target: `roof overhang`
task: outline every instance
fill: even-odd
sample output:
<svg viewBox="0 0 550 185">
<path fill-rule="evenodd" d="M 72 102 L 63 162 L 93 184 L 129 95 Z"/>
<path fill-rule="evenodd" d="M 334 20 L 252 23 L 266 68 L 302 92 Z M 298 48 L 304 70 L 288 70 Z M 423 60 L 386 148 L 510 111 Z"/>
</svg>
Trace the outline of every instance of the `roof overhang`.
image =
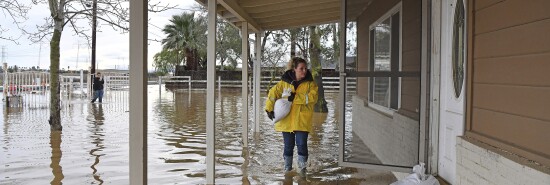
<svg viewBox="0 0 550 185">
<path fill-rule="evenodd" d="M 243 22 L 247 22 L 251 32 L 258 32 L 262 30 L 278 30 L 337 22 L 340 20 L 341 4 L 342 0 L 217 0 L 218 4 L 217 13 L 220 17 L 226 20 L 235 26 L 240 28 Z M 347 0 L 348 16 L 355 17 L 365 10 L 367 5 L 373 0 Z M 207 0 L 195 0 L 203 6 L 207 7 Z"/>
</svg>

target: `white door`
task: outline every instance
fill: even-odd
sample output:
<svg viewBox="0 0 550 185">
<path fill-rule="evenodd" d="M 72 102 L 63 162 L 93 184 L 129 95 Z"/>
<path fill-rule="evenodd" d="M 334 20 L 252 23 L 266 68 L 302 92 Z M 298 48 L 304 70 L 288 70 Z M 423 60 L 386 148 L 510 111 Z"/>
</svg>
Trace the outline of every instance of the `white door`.
<svg viewBox="0 0 550 185">
<path fill-rule="evenodd" d="M 442 8 L 441 53 L 441 70 L 440 101 L 441 99 L 440 112 L 439 143 L 438 170 L 439 175 L 450 183 L 454 183 L 456 174 L 456 149 L 455 145 L 457 136 L 463 135 L 464 129 L 464 109 L 465 59 L 465 16 L 465 8 L 462 0 L 443 0 Z"/>
</svg>

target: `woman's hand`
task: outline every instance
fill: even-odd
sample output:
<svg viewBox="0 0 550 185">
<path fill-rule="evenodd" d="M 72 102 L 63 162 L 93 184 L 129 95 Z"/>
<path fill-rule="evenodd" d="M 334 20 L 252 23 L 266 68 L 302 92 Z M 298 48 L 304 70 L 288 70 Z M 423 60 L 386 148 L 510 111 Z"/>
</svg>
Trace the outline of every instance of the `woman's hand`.
<svg viewBox="0 0 550 185">
<path fill-rule="evenodd" d="M 268 116 L 269 119 L 273 120 L 274 118 L 274 112 L 272 111 L 267 111 L 266 109 L 266 112 Z"/>
<path fill-rule="evenodd" d="M 293 92 L 292 91 L 290 96 L 288 96 L 288 101 L 291 102 L 294 100 L 295 96 L 296 93 Z"/>
</svg>

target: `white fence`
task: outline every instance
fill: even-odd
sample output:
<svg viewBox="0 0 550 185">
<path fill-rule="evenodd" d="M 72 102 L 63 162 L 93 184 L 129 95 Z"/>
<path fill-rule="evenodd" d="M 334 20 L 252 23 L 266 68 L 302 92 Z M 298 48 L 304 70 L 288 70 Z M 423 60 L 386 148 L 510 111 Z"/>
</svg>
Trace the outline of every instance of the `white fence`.
<svg viewBox="0 0 550 185">
<path fill-rule="evenodd" d="M 40 108 L 38 107 L 47 107 L 47 103 L 49 100 L 49 81 L 50 77 L 49 73 L 43 72 L 19 72 L 15 73 L 4 73 L 2 85 L 3 96 L 3 100 L 6 101 L 7 105 L 15 107 L 23 106 Z"/>
<path fill-rule="evenodd" d="M 108 76 L 104 77 L 104 81 L 105 79 L 104 88 L 106 90 L 129 90 L 129 76 Z"/>
<path fill-rule="evenodd" d="M 11 97 L 17 101 L 12 101 L 10 106 L 47 107 L 48 107 L 50 94 L 50 75 L 46 72 L 18 72 L 12 73 L 4 74 L 3 88 L 4 98 Z M 80 76 L 68 75 L 60 75 L 60 92 L 62 101 L 70 101 L 75 98 L 91 98 L 93 92 L 88 83 L 84 83 L 84 78 L 82 70 Z M 103 73 L 103 77 L 105 81 L 104 86 L 105 90 L 111 91 L 128 90 L 130 77 L 127 73 Z M 194 84 L 198 87 L 194 89 L 205 89 L 206 84 L 206 80 L 194 80 L 189 76 L 162 76 L 158 78 L 159 90 L 163 84 L 170 83 L 175 83 L 178 85 L 186 85 L 192 91 Z M 323 77 L 323 85 L 326 92 L 337 92 L 340 87 L 339 77 Z M 238 88 L 242 86 L 242 81 L 238 80 L 223 80 L 219 75 L 216 81 L 217 89 L 224 88 Z M 274 78 L 263 76 L 261 82 L 262 91 L 266 91 L 268 87 L 275 85 L 280 80 L 280 76 Z M 356 78 L 347 78 L 346 88 L 350 91 L 354 91 L 356 87 Z M 252 76 L 247 83 L 251 93 L 253 86 Z M 91 76 L 88 76 L 87 82 L 91 82 Z"/>
<path fill-rule="evenodd" d="M 192 80 L 190 76 L 160 76 L 158 82 L 160 88 L 162 84 L 171 83 L 176 83 L 178 84 L 173 86 L 181 86 L 188 87 L 190 91 L 194 84 L 198 84 L 194 86 L 200 87 L 205 86 L 207 80 Z M 340 86 L 339 77 L 323 77 L 323 86 L 326 92 L 338 92 Z M 238 88 L 242 87 L 242 81 L 238 80 L 223 80 L 219 75 L 216 81 L 217 88 Z M 266 91 L 268 87 L 275 85 L 280 79 L 280 77 L 276 77 L 272 79 L 268 76 L 264 76 L 260 82 L 262 91 Z M 356 78 L 346 78 L 346 86 L 349 91 L 355 91 L 356 87 Z M 252 77 L 250 77 L 247 83 L 250 90 L 252 93 L 253 83 Z M 198 89 L 206 89 L 204 88 L 195 88 Z"/>
<path fill-rule="evenodd" d="M 326 92 L 338 92 L 338 91 L 340 87 L 339 77 L 322 77 L 323 85 L 325 93 Z M 271 87 L 273 86 L 280 81 L 280 77 L 274 77 L 272 80 L 272 77 L 264 77 L 266 76 L 262 77 L 261 86 L 262 90 L 266 90 L 268 88 L 266 87 Z M 348 77 L 347 79 L 346 77 L 346 86 L 348 91 L 355 91 L 356 89 L 356 78 L 352 77 Z M 252 79 L 250 79 L 249 82 L 249 88 L 252 89 L 253 83 Z"/>
<path fill-rule="evenodd" d="M 50 74 L 47 72 L 17 72 L 13 73 L 4 73 L 2 77 L 2 88 L 4 100 L 8 103 L 7 105 L 13 107 L 34 107 L 39 108 L 48 107 L 50 98 Z M 92 81 L 90 74 L 85 81 L 83 71 L 80 71 L 80 76 L 63 74 L 59 76 L 59 88 L 62 102 L 69 102 L 74 99 L 79 98 L 92 98 L 93 91 L 88 82 Z M 105 90 L 129 90 L 129 77 L 127 73 L 104 73 L 105 85 L 104 83 Z M 6 100 L 12 100 L 11 102 Z"/>
</svg>

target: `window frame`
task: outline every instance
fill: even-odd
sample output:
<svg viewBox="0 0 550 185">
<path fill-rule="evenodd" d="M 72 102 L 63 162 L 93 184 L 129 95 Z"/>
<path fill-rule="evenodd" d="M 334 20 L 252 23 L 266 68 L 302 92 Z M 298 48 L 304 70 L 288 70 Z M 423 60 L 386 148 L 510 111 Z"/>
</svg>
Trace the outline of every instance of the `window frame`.
<svg viewBox="0 0 550 185">
<path fill-rule="evenodd" d="M 403 39 L 402 35 L 403 25 L 402 23 L 403 19 L 402 3 L 401 1 L 381 16 L 375 21 L 369 25 L 369 55 L 374 55 L 370 52 L 372 47 L 374 47 L 375 42 L 371 42 L 370 38 L 372 38 L 373 30 L 381 23 L 390 18 L 390 26 L 393 22 L 392 16 L 399 13 L 399 45 L 398 49 L 399 55 L 398 63 L 399 63 L 398 71 L 391 71 L 391 66 L 389 72 L 394 73 L 402 71 L 402 45 Z M 388 107 L 375 103 L 370 99 L 371 88 L 375 84 L 370 84 L 371 80 L 369 80 L 368 91 L 370 96 L 367 98 L 368 106 L 378 111 L 382 112 L 391 116 L 401 108 L 401 99 L 402 77 L 398 77 L 397 98 L 397 109 L 391 108 L 391 89 L 392 91 L 391 77 L 386 77 L 391 79 L 389 81 L 390 101 Z M 390 33 L 390 58 L 392 54 L 391 45 L 392 41 L 391 32 Z M 375 62 L 370 56 L 368 60 L 369 66 Z M 374 69 L 369 69 L 369 71 L 374 71 Z M 376 34 L 375 30 L 373 34 Z M 370 78 L 375 78 L 374 76 Z M 374 80 L 371 81 L 374 83 Z"/>
</svg>

